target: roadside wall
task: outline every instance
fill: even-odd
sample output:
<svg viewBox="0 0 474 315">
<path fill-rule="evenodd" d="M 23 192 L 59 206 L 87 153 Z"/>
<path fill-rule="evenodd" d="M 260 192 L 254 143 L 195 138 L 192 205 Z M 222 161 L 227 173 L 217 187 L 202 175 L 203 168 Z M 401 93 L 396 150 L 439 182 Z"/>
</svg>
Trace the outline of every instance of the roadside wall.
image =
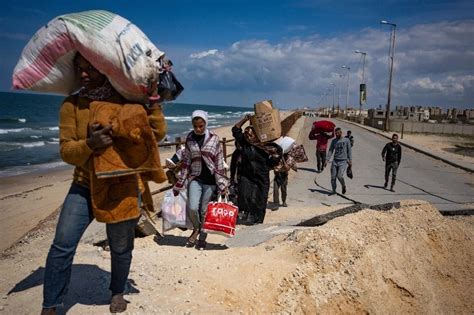
<svg viewBox="0 0 474 315">
<path fill-rule="evenodd" d="M 456 134 L 463 135 L 474 136 L 474 125 L 466 124 L 456 124 L 434 123 L 417 122 L 409 121 L 394 121 L 390 120 L 390 131 L 397 132 L 401 133 L 403 125 L 404 132 L 411 133 L 421 133 L 444 134 Z M 371 124 L 369 123 L 370 126 L 379 129 L 383 129 L 383 124 L 379 124 L 375 121 Z"/>
</svg>

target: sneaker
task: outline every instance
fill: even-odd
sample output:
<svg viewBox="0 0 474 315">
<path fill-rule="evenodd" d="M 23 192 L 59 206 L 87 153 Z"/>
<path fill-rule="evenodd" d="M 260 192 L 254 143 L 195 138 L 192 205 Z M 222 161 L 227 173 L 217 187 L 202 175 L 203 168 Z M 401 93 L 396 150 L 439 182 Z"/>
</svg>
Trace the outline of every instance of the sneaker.
<svg viewBox="0 0 474 315">
<path fill-rule="evenodd" d="M 384 189 L 387 189 L 388 184 L 386 182 L 384 185 Z"/>
<path fill-rule="evenodd" d="M 288 207 L 288 206 L 285 201 L 281 206 L 284 207 Z"/>
<path fill-rule="evenodd" d="M 206 248 L 207 244 L 207 242 L 203 240 L 198 240 L 197 244 L 196 245 L 196 249 L 200 250 L 204 250 Z"/>
<path fill-rule="evenodd" d="M 120 313 L 126 311 L 127 307 L 127 301 L 123 298 L 123 294 L 116 294 L 112 296 L 112 297 L 109 309 L 111 313 Z"/>
<path fill-rule="evenodd" d="M 396 192 L 394 190 L 394 186 L 391 186 L 390 191 L 392 192 Z"/>
<path fill-rule="evenodd" d="M 330 196 L 333 195 L 337 194 L 336 190 L 332 190 L 330 194 L 329 193 Z"/>
<path fill-rule="evenodd" d="M 274 203 L 269 203 L 267 206 L 267 208 L 273 211 L 275 211 L 279 209 L 279 203 L 272 202 Z"/>
<path fill-rule="evenodd" d="M 56 315 L 56 308 L 43 308 L 41 312 L 41 315 Z"/>
<path fill-rule="evenodd" d="M 346 186 L 343 186 L 342 189 L 342 194 L 345 194 L 346 192 Z"/>
</svg>

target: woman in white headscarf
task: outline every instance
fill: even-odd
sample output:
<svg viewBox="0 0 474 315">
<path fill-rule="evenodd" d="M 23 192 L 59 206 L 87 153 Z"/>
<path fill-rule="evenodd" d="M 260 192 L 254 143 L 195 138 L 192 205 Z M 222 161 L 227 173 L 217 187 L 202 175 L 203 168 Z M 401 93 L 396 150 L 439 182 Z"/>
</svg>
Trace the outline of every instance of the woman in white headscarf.
<svg viewBox="0 0 474 315">
<path fill-rule="evenodd" d="M 211 131 L 207 127 L 208 115 L 205 111 L 197 110 L 192 113 L 192 120 L 193 130 L 187 135 L 185 149 L 183 153 L 183 158 L 182 171 L 178 180 L 173 189 L 175 195 L 178 195 L 180 189 L 184 189 L 187 181 L 188 207 L 188 213 L 194 228 L 192 233 L 185 245 L 187 247 L 195 247 L 203 250 L 206 246 L 206 240 L 207 234 L 201 231 L 202 224 L 204 220 L 208 204 L 217 189 L 218 194 L 225 194 L 228 186 L 228 181 L 224 172 L 224 161 L 222 149 L 218 135 Z"/>
</svg>

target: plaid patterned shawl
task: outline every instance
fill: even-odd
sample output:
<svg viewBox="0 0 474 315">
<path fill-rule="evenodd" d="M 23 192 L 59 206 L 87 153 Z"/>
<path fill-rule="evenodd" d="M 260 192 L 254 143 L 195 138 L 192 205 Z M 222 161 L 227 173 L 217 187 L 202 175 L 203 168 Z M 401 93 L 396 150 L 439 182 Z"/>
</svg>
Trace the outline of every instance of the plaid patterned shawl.
<svg viewBox="0 0 474 315">
<path fill-rule="evenodd" d="M 192 137 L 193 130 L 191 131 L 186 138 L 186 142 L 185 149 L 183 153 L 182 163 L 182 171 L 178 180 L 174 187 L 175 189 L 180 190 L 184 188 L 186 180 L 191 181 L 196 177 L 200 175 L 202 166 L 201 163 L 204 161 L 212 174 L 214 174 L 218 190 L 218 193 L 223 193 L 228 186 L 228 179 L 225 175 L 223 162 L 224 160 L 222 148 L 219 141 L 220 141 L 219 136 L 211 131 L 207 134 L 201 149 L 198 144 Z"/>
</svg>

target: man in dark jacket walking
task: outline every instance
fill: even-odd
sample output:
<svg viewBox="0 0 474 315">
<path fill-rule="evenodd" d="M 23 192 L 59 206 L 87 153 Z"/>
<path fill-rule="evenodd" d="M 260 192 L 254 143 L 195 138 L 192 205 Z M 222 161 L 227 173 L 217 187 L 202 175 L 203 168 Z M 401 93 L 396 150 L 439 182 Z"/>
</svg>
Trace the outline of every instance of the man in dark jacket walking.
<svg viewBox="0 0 474 315">
<path fill-rule="evenodd" d="M 392 138 L 392 142 L 386 144 L 382 152 L 382 158 L 385 163 L 385 181 L 384 188 L 387 188 L 389 177 L 390 171 L 392 171 L 391 191 L 394 191 L 394 187 L 396 179 L 397 172 L 401 159 L 402 152 L 400 144 L 398 142 L 398 135 L 393 133 Z"/>
</svg>

